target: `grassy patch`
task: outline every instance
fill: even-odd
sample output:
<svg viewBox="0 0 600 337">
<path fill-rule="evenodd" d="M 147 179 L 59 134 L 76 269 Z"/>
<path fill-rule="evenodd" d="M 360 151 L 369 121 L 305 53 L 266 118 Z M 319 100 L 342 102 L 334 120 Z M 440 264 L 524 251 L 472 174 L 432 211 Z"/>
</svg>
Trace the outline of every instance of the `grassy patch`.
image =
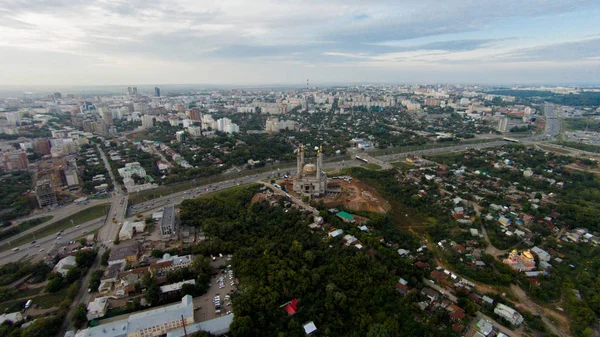
<svg viewBox="0 0 600 337">
<path fill-rule="evenodd" d="M 59 305 L 66 297 L 66 288 L 62 288 L 59 292 L 46 294 L 32 298 L 32 304 L 38 304 L 39 308 L 44 309 L 51 308 Z"/>
<path fill-rule="evenodd" d="M 52 219 L 52 216 L 45 216 L 47 217 L 42 217 L 28 220 L 0 232 L 0 240 L 4 240 L 14 236 L 20 233 L 35 227 L 39 225 Z"/>
<path fill-rule="evenodd" d="M 24 304 L 26 303 L 26 300 L 11 300 L 13 301 L 8 301 L 1 303 L 0 304 L 0 313 L 11 312 L 19 311 L 24 308 Z"/>
<path fill-rule="evenodd" d="M 375 170 L 379 170 L 383 168 L 379 165 L 372 163 L 368 163 L 362 166 L 368 169 Z"/>
<path fill-rule="evenodd" d="M 27 230 L 34 227 L 38 225 L 46 222 L 52 219 L 54 217 L 52 216 L 44 216 L 46 217 L 34 218 L 36 219 L 27 220 L 19 224 L 18 227 L 23 231 Z"/>
<path fill-rule="evenodd" d="M 89 221 L 98 218 L 105 216 L 107 214 L 108 204 L 103 204 L 94 206 L 73 214 L 72 216 L 62 219 L 51 224 L 32 233 L 32 236 L 27 235 L 11 242 L 11 246 L 5 245 L 0 247 L 0 251 L 4 251 L 23 244 L 33 239 L 33 235 L 38 238 L 39 238 L 54 234 L 60 230 L 69 228 Z"/>
</svg>

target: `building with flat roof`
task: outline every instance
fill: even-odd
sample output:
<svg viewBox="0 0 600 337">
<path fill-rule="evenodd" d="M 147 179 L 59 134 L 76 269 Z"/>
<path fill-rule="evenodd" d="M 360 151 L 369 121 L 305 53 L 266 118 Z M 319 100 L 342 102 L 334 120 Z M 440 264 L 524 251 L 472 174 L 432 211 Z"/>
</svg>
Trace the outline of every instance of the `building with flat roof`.
<svg viewBox="0 0 600 337">
<path fill-rule="evenodd" d="M 175 211 L 173 206 L 165 206 L 163 210 L 163 216 L 161 222 L 160 229 L 160 233 L 163 238 L 169 238 L 176 235 Z"/>
<path fill-rule="evenodd" d="M 100 318 L 106 315 L 108 308 L 108 297 L 99 297 L 94 299 L 94 301 L 88 303 L 87 310 L 87 317 L 88 321 L 95 319 Z"/>
<path fill-rule="evenodd" d="M 179 303 L 165 306 L 133 314 L 125 319 L 104 324 L 77 331 L 76 337 L 150 337 L 165 336 L 171 331 L 182 328 L 185 321 L 186 326 L 194 323 L 194 318 L 193 301 L 192 296 L 186 294 Z"/>
<path fill-rule="evenodd" d="M 121 263 L 125 264 L 127 262 L 132 263 L 137 262 L 140 251 L 138 243 L 134 241 L 134 243 L 127 245 L 118 245 L 112 248 L 110 251 L 108 262 L 108 265 L 112 265 L 114 264 Z"/>
<path fill-rule="evenodd" d="M 144 221 L 134 222 L 129 221 L 125 221 L 123 224 L 119 233 L 119 239 L 123 241 L 126 240 L 132 239 L 133 235 L 137 233 L 142 233 L 145 229 L 145 225 Z"/>
<path fill-rule="evenodd" d="M 126 163 L 124 168 L 119 168 L 118 171 L 119 175 L 123 178 L 130 178 L 135 175 L 143 179 L 146 175 L 146 170 L 141 166 L 139 162 L 133 162 L 131 163 Z"/>
<path fill-rule="evenodd" d="M 199 323 L 193 324 L 186 327 L 185 332 L 183 328 L 182 328 L 171 331 L 167 333 L 167 337 L 183 337 L 187 334 L 188 336 L 198 331 L 204 331 L 208 332 L 213 336 L 219 336 L 227 334 L 230 330 L 230 326 L 233 320 L 234 316 L 233 314 L 229 314 L 206 321 Z"/>
<path fill-rule="evenodd" d="M 160 287 L 160 291 L 162 295 L 167 295 L 171 293 L 182 291 L 181 290 L 184 284 L 190 284 L 195 285 L 196 283 L 194 279 L 189 279 L 191 280 L 186 280 L 184 281 L 166 285 Z"/>
</svg>

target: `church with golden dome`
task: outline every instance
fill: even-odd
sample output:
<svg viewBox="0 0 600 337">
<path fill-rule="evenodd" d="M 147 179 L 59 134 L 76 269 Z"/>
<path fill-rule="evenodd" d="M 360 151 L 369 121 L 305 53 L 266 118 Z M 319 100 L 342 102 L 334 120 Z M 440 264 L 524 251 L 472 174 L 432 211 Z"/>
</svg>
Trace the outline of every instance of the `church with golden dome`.
<svg viewBox="0 0 600 337">
<path fill-rule="evenodd" d="M 317 152 L 316 163 L 305 163 L 304 152 L 304 147 L 302 144 L 297 151 L 297 173 L 293 183 L 293 191 L 297 194 L 311 198 L 317 198 L 326 194 L 327 190 L 327 177 L 324 171 L 323 173 L 322 158 L 322 145 Z"/>
</svg>

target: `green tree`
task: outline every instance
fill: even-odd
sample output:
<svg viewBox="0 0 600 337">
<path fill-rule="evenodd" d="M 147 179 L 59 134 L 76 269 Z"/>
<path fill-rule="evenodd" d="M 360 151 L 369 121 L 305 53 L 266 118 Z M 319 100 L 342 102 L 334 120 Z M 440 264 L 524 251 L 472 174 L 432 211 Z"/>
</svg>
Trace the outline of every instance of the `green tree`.
<svg viewBox="0 0 600 337">
<path fill-rule="evenodd" d="M 77 328 L 81 328 L 87 321 L 87 310 L 85 304 L 81 303 L 77 305 L 78 306 L 74 309 L 73 316 L 73 322 L 75 327 Z"/>
<path fill-rule="evenodd" d="M 62 289 L 63 283 L 63 278 L 61 274 L 56 273 L 52 273 L 48 275 L 48 282 L 46 286 L 46 291 L 52 293 L 56 292 Z"/>
<path fill-rule="evenodd" d="M 82 271 L 80 268 L 76 267 L 69 269 L 68 271 L 65 280 L 68 284 L 71 284 L 76 281 L 81 277 Z"/>
<path fill-rule="evenodd" d="M 193 284 L 183 284 L 181 290 L 181 297 L 185 296 L 186 295 L 190 295 L 194 296 L 197 290 L 195 285 Z"/>
<path fill-rule="evenodd" d="M 151 305 L 155 305 L 158 303 L 160 295 L 160 290 L 159 286 L 155 283 L 152 283 L 147 289 L 145 294 L 144 297 L 149 304 Z"/>
</svg>

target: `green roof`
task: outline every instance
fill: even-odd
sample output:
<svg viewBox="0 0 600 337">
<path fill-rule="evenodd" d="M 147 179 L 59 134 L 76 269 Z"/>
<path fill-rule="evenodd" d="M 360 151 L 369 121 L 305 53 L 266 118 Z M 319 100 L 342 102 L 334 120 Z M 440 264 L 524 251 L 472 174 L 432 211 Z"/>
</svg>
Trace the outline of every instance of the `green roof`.
<svg viewBox="0 0 600 337">
<path fill-rule="evenodd" d="M 345 220 L 351 221 L 354 220 L 354 217 L 350 214 L 346 212 L 343 211 L 336 214 L 336 215 L 341 218 Z"/>
</svg>

